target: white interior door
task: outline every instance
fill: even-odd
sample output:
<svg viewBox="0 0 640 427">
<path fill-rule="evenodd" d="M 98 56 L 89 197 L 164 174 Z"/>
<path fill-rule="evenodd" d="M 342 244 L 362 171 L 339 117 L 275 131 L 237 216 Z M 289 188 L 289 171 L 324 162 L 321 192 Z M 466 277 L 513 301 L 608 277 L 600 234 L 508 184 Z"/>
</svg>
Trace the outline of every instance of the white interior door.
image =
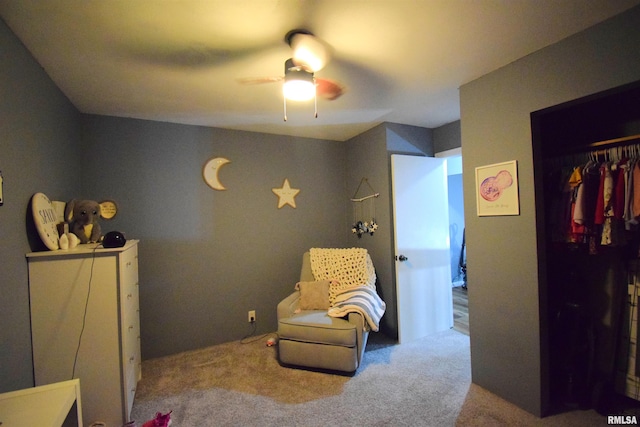
<svg viewBox="0 0 640 427">
<path fill-rule="evenodd" d="M 396 283 L 399 343 L 408 342 L 453 327 L 453 321 L 449 235 L 449 228 L 446 160 L 438 158 L 398 155 L 392 155 L 391 160 L 396 266 Z"/>
</svg>

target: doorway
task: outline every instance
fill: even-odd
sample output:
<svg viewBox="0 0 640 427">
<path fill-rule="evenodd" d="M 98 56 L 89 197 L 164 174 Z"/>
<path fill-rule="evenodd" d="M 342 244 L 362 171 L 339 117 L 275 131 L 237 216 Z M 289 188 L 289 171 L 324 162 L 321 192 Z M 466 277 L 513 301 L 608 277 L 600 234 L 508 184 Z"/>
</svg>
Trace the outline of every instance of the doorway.
<svg viewBox="0 0 640 427">
<path fill-rule="evenodd" d="M 465 228 L 462 165 L 462 155 L 461 148 L 457 148 L 437 153 L 436 157 L 445 158 L 447 162 L 448 186 L 449 225 L 450 245 L 450 257 L 452 284 L 452 296 L 454 323 L 454 329 L 469 336 L 469 323 L 466 269 L 466 256 L 464 232 Z"/>
</svg>

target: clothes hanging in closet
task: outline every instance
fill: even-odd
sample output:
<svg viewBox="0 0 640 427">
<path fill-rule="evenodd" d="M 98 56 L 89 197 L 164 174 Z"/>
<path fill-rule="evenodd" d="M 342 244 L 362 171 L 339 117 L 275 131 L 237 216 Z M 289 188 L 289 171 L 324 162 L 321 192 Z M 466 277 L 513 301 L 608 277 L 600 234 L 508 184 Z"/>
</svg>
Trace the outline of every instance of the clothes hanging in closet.
<svg viewBox="0 0 640 427">
<path fill-rule="evenodd" d="M 599 161 L 593 156 L 585 163 L 553 169 L 549 176 L 546 194 L 551 196 L 550 223 L 552 227 L 551 238 L 554 242 L 561 242 L 588 245 L 590 253 L 597 253 L 598 247 L 622 245 L 627 242 L 627 231 L 636 230 L 640 216 L 640 163 L 637 158 L 624 157 L 620 159 Z"/>
<path fill-rule="evenodd" d="M 592 144 L 589 148 L 599 147 L 594 151 L 545 159 L 544 200 L 547 238 L 553 243 L 547 247 L 550 255 L 546 261 L 552 338 L 550 364 L 555 380 L 555 391 L 564 403 L 586 405 L 601 410 L 606 407 L 610 395 L 614 391 L 640 400 L 640 359 L 636 359 L 638 331 L 638 293 L 640 289 L 640 153 L 639 135 L 614 141 L 626 143 L 633 140 L 633 145 L 613 146 L 607 141 Z M 580 378 L 582 394 L 571 394 L 577 385 L 576 378 Z M 571 323 L 576 319 L 583 323 Z M 582 327 L 572 329 L 577 324 Z"/>
</svg>

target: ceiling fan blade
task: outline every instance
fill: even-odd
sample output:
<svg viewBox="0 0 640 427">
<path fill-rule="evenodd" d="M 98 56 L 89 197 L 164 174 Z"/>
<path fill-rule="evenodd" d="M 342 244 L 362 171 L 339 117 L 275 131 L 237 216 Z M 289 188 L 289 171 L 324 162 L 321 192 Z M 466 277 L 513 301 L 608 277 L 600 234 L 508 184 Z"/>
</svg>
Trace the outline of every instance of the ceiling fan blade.
<svg viewBox="0 0 640 427">
<path fill-rule="evenodd" d="M 344 86 L 337 82 L 329 79 L 319 78 L 315 78 L 316 90 L 316 96 L 329 100 L 334 100 L 344 94 L 346 90 Z M 280 82 L 284 80 L 284 76 L 274 76 L 272 77 L 255 77 L 237 78 L 236 81 L 240 84 L 251 85 Z"/>
<path fill-rule="evenodd" d="M 284 80 L 284 76 L 275 76 L 273 77 L 253 77 L 241 78 L 237 78 L 236 81 L 241 84 L 246 84 L 250 85 L 255 84 L 260 84 L 278 82 Z"/>
<path fill-rule="evenodd" d="M 334 100 L 341 96 L 346 91 L 345 87 L 338 83 L 332 80 L 321 78 L 315 78 L 316 86 L 316 95 L 329 100 Z"/>
<path fill-rule="evenodd" d="M 331 56 L 331 49 L 325 42 L 305 30 L 294 30 L 285 35 L 285 39 L 289 44 L 293 51 L 292 59 L 295 65 L 304 67 L 315 73 L 324 68 L 329 61 Z"/>
</svg>

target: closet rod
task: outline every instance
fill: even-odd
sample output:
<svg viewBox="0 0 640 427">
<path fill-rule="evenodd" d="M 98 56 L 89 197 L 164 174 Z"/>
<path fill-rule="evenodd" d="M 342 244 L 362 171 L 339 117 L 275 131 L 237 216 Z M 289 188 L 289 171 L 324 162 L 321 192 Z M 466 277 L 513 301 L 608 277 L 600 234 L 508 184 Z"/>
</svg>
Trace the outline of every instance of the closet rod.
<svg viewBox="0 0 640 427">
<path fill-rule="evenodd" d="M 587 144 L 563 148 L 561 147 L 557 147 L 557 151 L 550 151 L 546 158 L 553 158 L 571 155 L 578 153 L 583 153 L 587 151 L 594 151 L 592 149 L 612 148 L 615 147 L 636 144 L 640 143 L 640 134 L 595 142 Z"/>
<path fill-rule="evenodd" d="M 586 145 L 584 148 L 590 148 L 606 146 L 617 145 L 624 145 L 628 143 L 630 144 L 636 141 L 640 141 L 640 134 L 634 135 L 625 137 L 617 138 L 608 140 L 600 141 Z"/>
</svg>

